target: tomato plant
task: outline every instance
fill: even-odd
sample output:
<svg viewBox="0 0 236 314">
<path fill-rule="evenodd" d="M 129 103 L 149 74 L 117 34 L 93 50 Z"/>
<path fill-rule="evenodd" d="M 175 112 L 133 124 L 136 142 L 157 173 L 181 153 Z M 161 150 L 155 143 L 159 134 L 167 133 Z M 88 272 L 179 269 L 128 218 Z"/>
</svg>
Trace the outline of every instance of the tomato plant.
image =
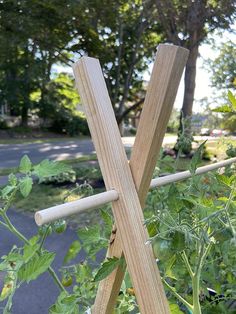
<svg viewBox="0 0 236 314">
<path fill-rule="evenodd" d="M 236 274 L 236 183 L 235 166 L 228 166 L 220 172 L 212 172 L 202 176 L 196 176 L 196 170 L 204 146 L 203 142 L 192 159 L 190 166 L 191 178 L 186 181 L 159 188 L 148 193 L 145 211 L 145 222 L 150 238 L 146 245 L 152 245 L 154 253 L 170 305 L 171 313 L 184 313 L 188 314 L 235 313 Z M 64 258 L 64 264 L 61 269 L 62 275 L 61 281 L 52 266 L 56 254 L 48 251 L 44 248 L 44 242 L 51 232 L 62 233 L 66 230 L 66 222 L 61 220 L 40 228 L 34 237 L 27 239 L 13 224 L 8 215 L 8 210 L 12 204 L 17 193 L 27 198 L 31 190 L 33 182 L 32 177 L 36 177 L 41 181 L 50 176 L 55 176 L 69 170 L 68 166 L 46 160 L 34 167 L 28 157 L 24 156 L 21 160 L 19 170 L 23 176 L 19 179 L 11 173 L 8 185 L 0 190 L 0 225 L 10 231 L 22 242 L 22 246 L 18 247 L 14 245 L 9 253 L 1 258 L 0 271 L 5 273 L 4 283 L 0 296 L 0 302 L 5 301 L 4 314 L 10 313 L 14 299 L 14 293 L 23 283 L 35 280 L 44 272 L 48 272 L 52 277 L 59 290 L 57 301 L 48 309 L 51 314 L 61 313 L 74 314 L 88 312 L 94 301 L 98 282 L 106 277 L 118 266 L 122 267 L 125 263 L 124 258 L 119 259 L 115 257 L 108 258 L 100 266 L 95 257 L 100 250 L 106 248 L 113 223 L 109 208 L 102 208 L 100 219 L 104 222 L 77 230 L 78 238 L 72 242 Z M 118 297 L 115 313 L 140 313 L 136 301 L 134 288 L 127 272 Z M 87 254 L 84 263 L 71 264 L 76 256 L 82 249 Z M 92 191 L 90 186 L 86 182 L 80 189 L 83 195 L 90 195 Z M 236 111 L 236 99 L 229 110 Z M 228 152 L 232 155 L 232 146 Z M 175 170 L 175 166 L 168 169 Z"/>
</svg>

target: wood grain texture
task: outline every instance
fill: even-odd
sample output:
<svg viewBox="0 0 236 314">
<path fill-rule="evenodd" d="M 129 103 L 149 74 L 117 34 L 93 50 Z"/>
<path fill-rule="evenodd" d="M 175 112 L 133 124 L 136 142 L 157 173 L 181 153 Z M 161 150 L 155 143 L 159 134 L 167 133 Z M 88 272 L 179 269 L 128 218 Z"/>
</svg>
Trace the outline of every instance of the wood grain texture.
<svg viewBox="0 0 236 314">
<path fill-rule="evenodd" d="M 101 169 L 107 190 L 114 189 L 119 193 L 119 199 L 112 204 L 113 215 L 119 232 L 120 239 L 130 275 L 136 294 L 137 299 L 141 313 L 147 314 L 162 313 L 169 313 L 169 309 L 153 253 L 150 245 L 145 244 L 148 239 L 148 235 L 143 223 L 144 219 L 141 207 L 123 145 L 120 136 L 118 128 L 101 69 L 98 60 L 84 56 L 80 61 L 75 64 L 73 68 L 77 84 L 82 101 L 85 107 L 85 111 Z"/>
<path fill-rule="evenodd" d="M 147 93 L 135 141 L 130 160 L 130 166 L 141 204 L 143 205 L 149 186 L 164 136 L 175 98 L 182 73 L 188 58 L 188 50 L 171 45 L 159 45 L 150 81 L 148 87 Z M 114 308 L 124 275 L 124 270 L 120 267 L 115 270 L 110 276 L 100 282 L 92 314 L 111 313 Z M 116 256 L 121 257 L 123 253 L 120 241 L 119 228 L 116 234 L 114 234 L 115 226 L 111 238 L 110 245 L 107 252 L 108 257 Z"/>
</svg>

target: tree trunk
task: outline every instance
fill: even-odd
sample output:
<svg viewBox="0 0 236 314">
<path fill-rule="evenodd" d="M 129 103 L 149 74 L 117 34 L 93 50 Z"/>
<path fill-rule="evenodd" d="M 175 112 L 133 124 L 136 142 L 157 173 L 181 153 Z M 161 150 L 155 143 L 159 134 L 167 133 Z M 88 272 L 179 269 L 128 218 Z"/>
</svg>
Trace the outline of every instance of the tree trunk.
<svg viewBox="0 0 236 314">
<path fill-rule="evenodd" d="M 22 108 L 21 113 L 21 126 L 26 127 L 28 126 L 28 108 L 25 104 Z"/>
<path fill-rule="evenodd" d="M 192 116 L 192 110 L 194 98 L 195 85 L 196 73 L 196 66 L 198 54 L 198 50 L 199 46 L 197 43 L 190 51 L 189 57 L 188 61 L 186 65 L 184 81 L 185 82 L 184 95 L 183 104 L 182 108 L 183 118 L 186 118 Z"/>
<path fill-rule="evenodd" d="M 191 122 L 192 110 L 194 98 L 195 87 L 196 71 L 196 66 L 198 54 L 199 44 L 195 43 L 190 50 L 189 58 L 186 65 L 184 80 L 185 82 L 184 92 L 184 96 L 182 108 L 180 116 L 180 120 L 179 127 L 177 143 L 175 145 L 174 150 L 179 151 L 187 155 L 189 155 L 192 149 L 192 143 L 191 145 L 193 139 L 191 131 Z"/>
</svg>

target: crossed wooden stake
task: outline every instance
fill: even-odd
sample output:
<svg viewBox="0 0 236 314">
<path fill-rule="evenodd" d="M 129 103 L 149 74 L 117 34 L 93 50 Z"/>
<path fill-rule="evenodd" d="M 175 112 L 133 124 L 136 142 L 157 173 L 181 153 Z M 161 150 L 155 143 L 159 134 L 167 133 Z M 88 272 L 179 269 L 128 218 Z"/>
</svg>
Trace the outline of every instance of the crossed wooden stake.
<svg viewBox="0 0 236 314">
<path fill-rule="evenodd" d="M 120 257 L 124 255 L 141 314 L 163 314 L 170 313 L 167 301 L 151 246 L 147 245 L 148 235 L 144 225 L 144 219 L 142 210 L 162 143 L 183 70 L 188 59 L 188 50 L 172 45 L 159 45 L 141 116 L 131 156 L 130 163 L 127 159 L 100 65 L 97 59 L 86 57 L 81 58 L 73 67 L 77 86 L 84 106 L 89 126 L 106 187 L 106 192 L 73 202 L 53 207 L 37 212 L 35 216 L 36 223 L 40 225 L 88 208 L 94 208 L 102 204 L 112 201 L 112 209 L 115 220 L 106 257 Z M 92 314 L 107 314 L 112 313 L 119 293 L 125 270 L 120 265 L 105 279 L 100 282 L 96 298 L 92 310 Z M 192 176 L 188 171 L 181 174 L 176 174 L 175 181 Z M 199 174 L 207 171 L 209 167 L 216 167 L 212 165 L 199 170 Z M 158 186 L 158 178 L 151 181 L 153 186 Z M 170 175 L 165 184 L 174 180 Z M 224 161 L 224 165 L 229 161 Z"/>
<path fill-rule="evenodd" d="M 188 53 L 186 49 L 171 45 L 160 45 L 158 48 L 154 67 L 148 88 L 134 145 L 129 163 L 127 159 L 100 65 L 97 59 L 86 57 L 81 58 L 73 67 L 76 82 L 86 114 L 90 130 L 107 190 L 115 189 L 119 194 L 119 198 L 111 204 L 115 222 L 112 232 L 110 244 L 107 253 L 107 257 L 115 256 L 119 258 L 124 255 L 141 313 L 149 314 L 160 313 L 170 313 L 167 301 L 151 246 L 146 244 L 149 236 L 144 226 L 144 218 L 142 209 L 149 187 L 155 166 L 177 91 L 183 70 L 187 61 Z M 123 267 L 117 267 L 107 278 L 100 282 L 95 303 L 92 309 L 92 314 L 111 313 L 114 308 L 124 275 Z"/>
</svg>

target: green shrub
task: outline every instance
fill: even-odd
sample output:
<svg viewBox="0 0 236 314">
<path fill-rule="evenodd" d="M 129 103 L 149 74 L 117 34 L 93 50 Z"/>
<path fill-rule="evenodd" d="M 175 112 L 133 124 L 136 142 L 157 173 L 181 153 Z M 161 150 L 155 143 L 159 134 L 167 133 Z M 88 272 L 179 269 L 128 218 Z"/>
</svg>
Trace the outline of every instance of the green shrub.
<svg viewBox="0 0 236 314">
<path fill-rule="evenodd" d="M 85 116 L 82 112 L 79 112 L 75 114 L 68 110 L 63 109 L 57 112 L 56 111 L 54 118 L 53 123 L 51 127 L 52 130 L 58 133 L 63 133 L 67 134 L 71 136 L 80 135 L 90 135 L 89 130 L 87 122 Z"/>
<path fill-rule="evenodd" d="M 8 127 L 6 122 L 0 115 L 0 129 L 8 129 Z"/>
</svg>

